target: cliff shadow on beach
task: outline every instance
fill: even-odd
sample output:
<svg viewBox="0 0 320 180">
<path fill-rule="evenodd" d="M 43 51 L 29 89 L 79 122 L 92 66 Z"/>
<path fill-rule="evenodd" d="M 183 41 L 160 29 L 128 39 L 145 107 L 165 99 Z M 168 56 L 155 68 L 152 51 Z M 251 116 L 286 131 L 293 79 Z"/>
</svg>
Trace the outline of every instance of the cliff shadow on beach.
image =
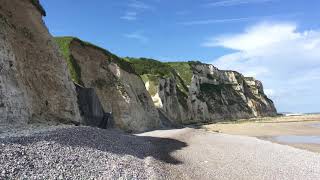
<svg viewBox="0 0 320 180">
<path fill-rule="evenodd" d="M 75 127 L 73 128 L 60 129 L 52 131 L 40 133 L 31 136 L 15 137 L 11 137 L 3 139 L 0 139 L 0 143 L 7 144 L 17 144 L 26 145 L 42 141 L 51 142 L 57 143 L 63 146 L 70 147 L 85 147 L 94 149 L 105 152 L 108 152 L 121 155 L 131 155 L 141 159 L 148 157 L 152 157 L 165 163 L 175 164 L 179 164 L 183 163 L 169 154 L 188 146 L 185 142 L 178 141 L 173 139 L 152 137 L 142 137 L 124 133 L 117 130 L 107 130 L 95 128 L 87 127 Z"/>
</svg>

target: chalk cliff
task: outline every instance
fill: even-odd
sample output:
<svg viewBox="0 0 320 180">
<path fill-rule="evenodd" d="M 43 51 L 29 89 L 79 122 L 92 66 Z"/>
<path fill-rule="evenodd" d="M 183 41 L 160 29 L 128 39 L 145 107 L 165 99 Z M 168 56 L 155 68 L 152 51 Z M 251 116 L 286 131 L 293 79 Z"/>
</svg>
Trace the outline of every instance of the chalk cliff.
<svg viewBox="0 0 320 180">
<path fill-rule="evenodd" d="M 76 97 L 75 89 L 69 75 L 65 61 L 60 54 L 54 41 L 43 22 L 42 17 L 46 13 L 37 0 L 1 0 L 0 3 L 0 125 L 21 125 L 32 122 L 42 122 L 53 121 L 67 123 L 80 121 L 80 117 Z"/>
<path fill-rule="evenodd" d="M 93 88 L 96 92 L 105 112 L 112 112 L 113 118 L 113 124 L 117 127 L 129 131 L 142 131 L 159 128 L 160 124 L 158 110 L 156 109 L 148 92 L 145 88 L 144 84 L 142 80 L 129 63 L 109 52 L 108 51 L 94 45 L 72 37 L 59 37 L 56 40 L 69 65 L 69 71 L 71 72 L 73 81 L 87 88 Z"/>
<path fill-rule="evenodd" d="M 265 116 L 273 116 L 277 113 L 272 101 L 264 93 L 262 83 L 250 77 L 245 77 L 236 71 L 222 71 L 212 65 L 199 62 L 177 62 L 165 63 L 150 59 L 120 58 L 106 50 L 89 43 L 73 37 L 62 37 L 53 39 L 41 18 L 47 14 L 37 0 L 1 0 L 0 5 L 0 125 L 21 125 L 33 122 L 56 122 L 92 125 L 106 124 L 100 119 L 105 119 L 105 115 L 111 112 L 113 117 L 110 123 L 116 127 L 129 131 L 144 131 L 158 128 L 169 125 L 210 122 L 240 118 L 247 118 Z M 76 92 L 74 83 L 78 86 Z M 95 120 L 90 122 L 90 118 Z"/>
<path fill-rule="evenodd" d="M 156 106 L 166 113 L 174 122 L 185 124 L 203 122 L 214 122 L 222 120 L 228 120 L 242 118 L 248 118 L 268 116 L 273 116 L 277 114 L 276 110 L 272 101 L 264 94 L 263 87 L 261 82 L 249 77 L 245 77 L 239 73 L 234 71 L 222 71 L 212 65 L 199 62 L 179 62 L 163 63 L 151 59 L 139 58 L 141 59 L 127 58 L 134 66 L 145 82 L 147 90 L 149 91 Z"/>
</svg>

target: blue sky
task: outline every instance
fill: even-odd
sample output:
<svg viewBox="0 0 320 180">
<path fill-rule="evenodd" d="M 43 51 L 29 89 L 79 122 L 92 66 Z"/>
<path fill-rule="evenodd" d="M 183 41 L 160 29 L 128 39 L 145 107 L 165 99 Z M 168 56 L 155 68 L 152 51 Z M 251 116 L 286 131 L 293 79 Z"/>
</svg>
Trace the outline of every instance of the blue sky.
<svg viewBox="0 0 320 180">
<path fill-rule="evenodd" d="M 168 61 L 200 60 L 207 63 L 211 63 L 222 69 L 232 69 L 237 70 L 249 76 L 253 76 L 263 81 L 267 94 L 274 100 L 279 111 L 308 112 L 320 111 L 320 98 L 317 91 L 320 87 L 320 15 L 319 10 L 320 4 L 319 0 L 188 0 L 96 0 L 91 2 L 83 0 L 72 1 L 64 0 L 47 1 L 41 0 L 47 12 L 47 17 L 43 18 L 51 33 L 55 36 L 75 36 L 103 47 L 120 56 L 147 57 Z"/>
</svg>

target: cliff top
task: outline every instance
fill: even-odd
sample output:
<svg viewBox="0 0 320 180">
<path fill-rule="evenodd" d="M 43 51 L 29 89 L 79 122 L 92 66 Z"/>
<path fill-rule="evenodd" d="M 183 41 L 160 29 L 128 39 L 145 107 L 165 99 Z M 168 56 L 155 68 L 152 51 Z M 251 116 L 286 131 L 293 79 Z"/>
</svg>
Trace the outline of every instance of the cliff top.
<svg viewBox="0 0 320 180">
<path fill-rule="evenodd" d="M 175 69 L 182 79 L 187 85 L 190 85 L 191 83 L 191 79 L 192 81 L 193 74 L 190 63 L 191 61 L 189 62 L 169 62 L 165 64 L 167 64 L 173 68 Z"/>
<path fill-rule="evenodd" d="M 125 59 L 134 65 L 134 66 L 136 70 L 139 75 L 152 75 L 164 78 L 172 77 L 176 76 L 177 73 L 181 79 L 186 85 L 190 85 L 191 83 L 192 78 L 193 74 L 191 65 L 196 64 L 204 64 L 199 61 L 177 62 L 161 62 L 153 59 L 145 58 L 132 58 L 126 57 Z"/>
<path fill-rule="evenodd" d="M 93 48 L 103 53 L 107 56 L 110 57 L 109 60 L 116 64 L 122 69 L 130 73 L 136 74 L 136 72 L 132 66 L 132 64 L 117 56 L 108 51 L 107 50 L 93 44 L 79 39 L 79 38 L 68 36 L 64 36 L 66 37 L 56 37 L 54 38 L 58 45 L 62 54 L 67 61 L 68 65 L 69 71 L 74 82 L 79 84 L 82 85 L 81 79 L 81 75 L 80 70 L 78 65 L 73 58 L 71 52 L 70 53 L 71 48 L 71 44 L 74 42 L 79 42 L 82 46 L 89 47 Z"/>
<path fill-rule="evenodd" d="M 140 75 L 148 74 L 166 78 L 171 77 L 173 76 L 173 72 L 174 70 L 172 67 L 167 64 L 153 59 L 143 58 L 136 58 L 126 57 L 125 60 L 133 64 L 134 67 L 137 73 Z"/>
<path fill-rule="evenodd" d="M 79 70 L 78 66 L 75 61 L 74 61 L 70 52 L 70 45 L 73 42 L 79 42 L 83 46 L 91 47 L 100 51 L 104 53 L 109 56 L 112 61 L 120 66 L 124 70 L 128 72 L 137 74 L 141 76 L 145 82 L 149 81 L 154 82 L 159 78 L 175 78 L 179 80 L 178 84 L 183 87 L 185 87 L 191 84 L 193 73 L 193 66 L 200 65 L 211 65 L 198 61 L 176 62 L 162 62 L 154 59 L 148 58 L 135 58 L 129 57 L 121 58 L 111 53 L 105 49 L 88 42 L 79 39 L 79 38 L 67 36 L 65 37 L 56 37 L 55 39 L 59 46 L 61 51 L 68 63 L 69 70 L 71 73 L 72 78 L 76 83 L 81 84 L 81 79 Z M 219 70 L 222 72 L 231 72 L 242 75 L 238 72 L 229 70 Z M 246 77 L 247 81 L 255 78 L 250 77 Z"/>
<path fill-rule="evenodd" d="M 40 3 L 39 0 L 30 0 L 30 1 L 38 10 L 41 14 L 42 16 L 46 16 L 46 12 Z"/>
</svg>

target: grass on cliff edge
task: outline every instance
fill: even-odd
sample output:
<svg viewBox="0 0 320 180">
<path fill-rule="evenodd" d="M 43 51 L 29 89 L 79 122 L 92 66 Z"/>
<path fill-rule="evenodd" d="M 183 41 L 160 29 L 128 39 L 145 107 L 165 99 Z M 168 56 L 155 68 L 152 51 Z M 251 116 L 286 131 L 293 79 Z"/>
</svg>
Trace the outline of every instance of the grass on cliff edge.
<svg viewBox="0 0 320 180">
<path fill-rule="evenodd" d="M 153 59 L 143 58 L 131 58 L 127 57 L 124 59 L 133 64 L 136 71 L 139 75 L 144 75 L 149 74 L 154 76 L 158 76 L 164 78 L 168 78 L 173 77 L 173 69 L 168 65 L 159 61 Z"/>
<path fill-rule="evenodd" d="M 136 72 L 132 66 L 131 63 L 124 60 L 120 58 L 106 50 L 89 42 L 83 41 L 75 37 L 56 37 L 54 38 L 58 45 L 62 54 L 67 61 L 69 71 L 71 75 L 73 81 L 79 84 L 83 84 L 81 80 L 81 71 L 80 67 L 73 58 L 71 53 L 70 50 L 70 45 L 74 40 L 79 42 L 84 46 L 88 46 L 96 49 L 101 51 L 107 56 L 108 56 L 110 61 L 117 64 L 120 68 L 130 73 L 136 74 Z"/>
<path fill-rule="evenodd" d="M 193 78 L 193 73 L 189 62 L 167 62 L 169 63 L 165 63 L 175 69 L 186 85 L 190 85 L 191 84 L 192 76 Z"/>
<path fill-rule="evenodd" d="M 145 83 L 149 81 L 149 87 L 148 92 L 153 96 L 158 92 L 159 78 L 175 78 L 177 85 L 177 91 L 179 100 L 182 105 L 186 106 L 185 100 L 188 95 L 188 89 L 185 84 L 190 85 L 193 74 L 189 62 L 173 62 L 167 63 L 158 61 L 153 59 L 143 58 L 130 58 L 128 57 L 124 59 L 131 63 L 132 63 L 136 71 L 141 77 Z"/>
<path fill-rule="evenodd" d="M 62 54 L 67 61 L 68 69 L 71 75 L 72 80 L 76 83 L 83 85 L 82 81 L 81 80 L 81 70 L 79 66 L 73 58 L 70 52 L 70 45 L 74 38 L 72 37 L 56 37 L 55 40 L 59 47 Z"/>
<path fill-rule="evenodd" d="M 190 85 L 191 83 L 192 78 L 193 74 L 190 63 L 193 63 L 191 62 L 161 62 L 153 59 L 143 58 L 132 58 L 126 57 L 125 60 L 126 60 L 131 63 L 132 63 L 136 71 L 139 75 L 143 75 L 150 74 L 154 76 L 158 76 L 164 78 L 174 77 L 174 70 L 179 75 L 186 85 Z"/>
</svg>

